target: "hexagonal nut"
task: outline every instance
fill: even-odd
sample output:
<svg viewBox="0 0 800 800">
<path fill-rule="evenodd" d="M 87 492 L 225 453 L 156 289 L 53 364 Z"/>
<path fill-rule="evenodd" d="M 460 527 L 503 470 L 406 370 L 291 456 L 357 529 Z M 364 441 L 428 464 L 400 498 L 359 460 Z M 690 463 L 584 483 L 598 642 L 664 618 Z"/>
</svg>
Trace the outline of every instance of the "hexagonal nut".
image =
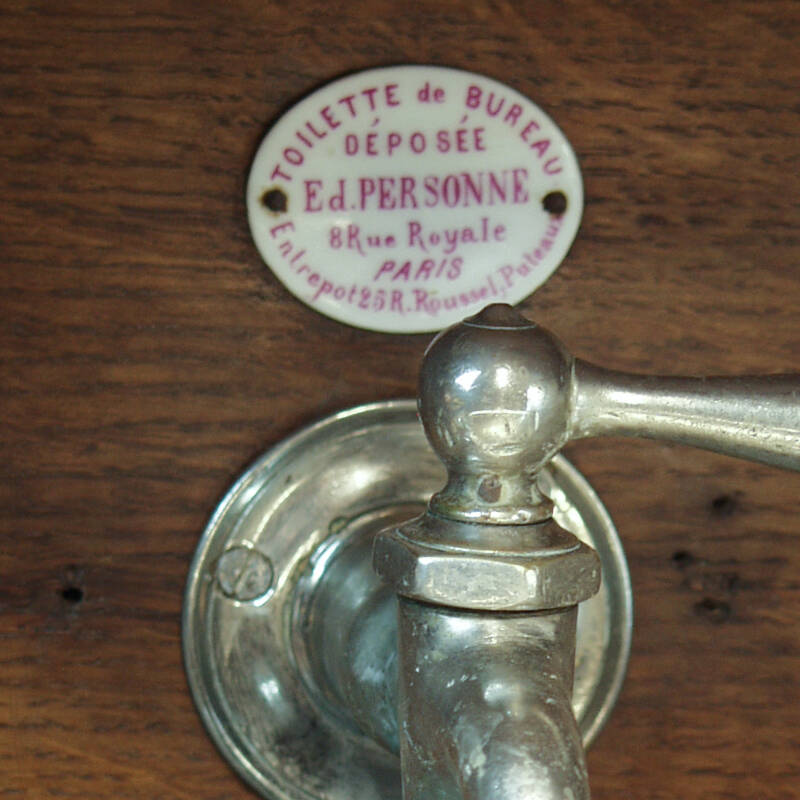
<svg viewBox="0 0 800 800">
<path fill-rule="evenodd" d="M 554 555 L 539 557 L 524 557 L 483 553 L 450 552 L 434 548 L 409 539 L 396 530 L 380 532 L 374 541 L 373 568 L 400 595 L 429 603 L 467 609 L 503 611 L 543 610 L 572 606 L 594 595 L 599 589 L 601 577 L 599 558 L 592 548 L 577 540 L 574 549 Z"/>
</svg>

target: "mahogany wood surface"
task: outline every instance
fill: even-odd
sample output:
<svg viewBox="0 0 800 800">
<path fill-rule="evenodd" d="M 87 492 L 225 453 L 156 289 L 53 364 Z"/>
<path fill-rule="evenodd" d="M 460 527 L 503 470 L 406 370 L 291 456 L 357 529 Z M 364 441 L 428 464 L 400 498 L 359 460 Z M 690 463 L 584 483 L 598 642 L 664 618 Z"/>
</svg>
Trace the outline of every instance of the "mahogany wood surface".
<svg viewBox="0 0 800 800">
<path fill-rule="evenodd" d="M 587 203 L 582 228 L 563 266 L 521 309 L 560 335 L 579 356 L 619 369 L 674 373 L 786 372 L 800 369 L 800 93 L 800 5 L 793 2 L 430 2 L 196 2 L 9 2 L 0 11 L 1 172 L 0 442 L 0 798 L 252 798 L 218 754 L 193 708 L 180 660 L 180 613 L 189 561 L 209 514 L 232 480 L 257 454 L 309 421 L 357 403 L 412 394 L 427 336 L 391 336 L 349 328 L 317 314 L 290 296 L 260 260 L 248 230 L 242 193 L 254 150 L 279 112 L 310 90 L 350 70 L 412 61 L 468 68 L 506 82 L 541 105 L 567 134 L 582 163 Z M 588 757 L 594 798 L 782 800 L 800 795 L 800 476 L 676 446 L 611 439 L 580 442 L 566 452 L 603 497 L 626 544 L 635 588 L 636 620 L 629 674 L 617 710 Z"/>
</svg>

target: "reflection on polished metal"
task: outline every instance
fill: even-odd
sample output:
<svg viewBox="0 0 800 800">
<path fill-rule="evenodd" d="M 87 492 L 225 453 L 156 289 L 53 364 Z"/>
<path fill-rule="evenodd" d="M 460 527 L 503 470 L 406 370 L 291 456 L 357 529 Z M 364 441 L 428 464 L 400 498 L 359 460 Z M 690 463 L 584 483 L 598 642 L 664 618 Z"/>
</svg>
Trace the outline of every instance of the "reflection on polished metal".
<svg viewBox="0 0 800 800">
<path fill-rule="evenodd" d="M 796 470 L 800 464 L 800 377 L 793 375 L 740 378 L 684 378 L 639 376 L 606 370 L 571 357 L 555 337 L 505 305 L 496 304 L 438 336 L 429 349 L 422 368 L 419 405 L 427 436 L 449 469 L 448 486 L 432 500 L 431 510 L 448 517 L 473 521 L 520 523 L 547 517 L 547 510 L 530 477 L 571 439 L 602 435 L 628 435 L 670 440 Z"/>
<path fill-rule="evenodd" d="M 560 344 L 506 306 L 493 306 L 439 336 L 428 349 L 421 369 L 419 407 L 427 437 L 449 472 L 446 487 L 432 497 L 426 514 L 376 537 L 374 567 L 399 595 L 399 725 L 404 799 L 547 800 L 589 800 L 589 785 L 580 733 L 571 708 L 577 604 L 598 592 L 601 568 L 596 553 L 552 520 L 553 505 L 537 485 L 538 472 L 564 442 L 561 432 L 569 413 L 569 359 Z"/>
<path fill-rule="evenodd" d="M 258 459 L 231 488 L 212 517 L 199 544 L 188 579 L 183 624 L 184 655 L 188 679 L 197 708 L 216 745 L 238 773 L 262 796 L 276 800 L 399 800 L 401 792 L 397 714 L 398 661 L 396 596 L 372 570 L 372 545 L 377 532 L 423 512 L 430 497 L 444 483 L 445 471 L 427 442 L 412 400 L 377 403 L 343 411 L 300 431 Z M 610 714 L 623 681 L 630 643 L 632 614 L 629 575 L 622 548 L 611 519 L 585 479 L 559 455 L 540 474 L 541 489 L 554 505 L 554 519 L 599 554 L 603 575 L 601 590 L 579 607 L 572 707 L 586 747 L 590 746 Z M 272 586 L 263 596 L 237 595 L 228 589 L 226 554 L 242 550 L 269 558 Z M 526 664 L 506 666 L 527 673 Z"/>
<path fill-rule="evenodd" d="M 538 486 L 538 472 L 572 438 L 610 433 L 669 439 L 787 467 L 800 468 L 800 378 L 793 376 L 740 379 L 644 378 L 613 373 L 573 359 L 556 338 L 505 305 L 494 305 L 437 336 L 425 355 L 420 378 L 419 409 L 428 439 L 448 470 L 447 485 L 431 499 L 426 514 L 376 537 L 374 567 L 399 595 L 399 707 L 400 743 L 404 800 L 477 798 L 483 800 L 589 800 L 589 785 L 579 736 L 570 705 L 576 605 L 597 591 L 600 577 L 594 553 L 552 521 L 552 504 Z"/>
<path fill-rule="evenodd" d="M 572 358 L 553 336 L 507 307 L 495 305 L 438 336 L 427 351 L 421 374 L 419 407 L 426 434 L 447 469 L 446 479 L 407 400 L 344 411 L 295 435 L 256 462 L 232 488 L 208 524 L 190 573 L 184 616 L 184 654 L 192 694 L 212 737 L 239 774 L 264 796 L 276 800 L 400 800 L 401 780 L 396 753 L 401 755 L 404 800 L 587 800 L 589 793 L 583 752 L 607 718 L 621 685 L 630 641 L 631 608 L 628 569 L 612 523 L 590 486 L 557 452 L 570 439 L 608 433 L 668 439 L 796 469 L 800 468 L 800 377 L 692 379 L 638 377 L 607 371 Z"/>
</svg>

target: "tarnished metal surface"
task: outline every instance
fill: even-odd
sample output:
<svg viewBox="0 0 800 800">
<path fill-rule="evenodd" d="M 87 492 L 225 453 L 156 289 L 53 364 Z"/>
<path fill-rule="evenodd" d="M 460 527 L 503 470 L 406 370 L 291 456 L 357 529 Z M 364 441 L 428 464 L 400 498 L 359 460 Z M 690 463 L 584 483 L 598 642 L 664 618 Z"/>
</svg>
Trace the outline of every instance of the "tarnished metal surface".
<svg viewBox="0 0 800 800">
<path fill-rule="evenodd" d="M 539 468 L 571 439 L 602 435 L 627 435 L 674 441 L 783 467 L 800 470 L 800 375 L 696 378 L 642 376 L 611 371 L 573 358 L 555 336 L 505 305 L 495 304 L 439 335 L 429 347 L 421 369 L 419 407 L 429 440 L 448 468 L 448 485 L 432 499 L 431 510 L 453 519 L 508 523 L 534 521 L 547 516 L 547 502 L 542 502 L 534 478 Z"/>
<path fill-rule="evenodd" d="M 537 474 L 565 442 L 571 402 L 569 386 L 572 361 L 560 343 L 505 305 L 494 305 L 439 335 L 427 350 L 420 375 L 419 410 L 427 437 L 447 469 L 447 485 L 433 497 L 424 516 L 380 534 L 375 543 L 374 568 L 400 596 L 398 649 L 400 662 L 399 699 L 400 750 L 405 800 L 435 797 L 444 800 L 589 800 L 589 787 L 581 739 L 571 702 L 578 603 L 592 596 L 600 586 L 599 558 L 552 518 L 553 504 L 541 491 Z"/>
<path fill-rule="evenodd" d="M 577 606 L 546 614 L 507 614 L 467 612 L 400 599 L 400 707 L 404 800 L 467 798 L 478 800 L 589 800 L 586 766 L 579 731 L 571 710 L 571 699 Z"/>
<path fill-rule="evenodd" d="M 570 425 L 570 438 L 604 435 L 625 435 L 673 441 L 737 457 L 794 470 L 800 469 L 800 376 L 791 374 L 741 377 L 715 377 L 693 378 L 641 376 L 606 370 L 576 359 L 573 380 L 573 410 Z"/>
<path fill-rule="evenodd" d="M 397 750 L 397 600 L 371 569 L 371 544 L 377 532 L 420 513 L 431 494 L 444 483 L 444 471 L 426 441 L 412 401 L 394 401 L 348 410 L 299 432 L 263 456 L 234 485 L 210 521 L 196 553 L 189 578 L 184 615 L 184 652 L 188 678 L 197 707 L 214 741 L 239 774 L 265 797 L 276 799 L 369 800 L 400 798 L 401 782 Z M 598 552 L 605 580 L 598 594 L 579 608 L 573 706 L 584 742 L 589 745 L 609 715 L 622 681 L 630 643 L 631 608 L 629 578 L 621 546 L 607 513 L 580 473 L 559 456 L 540 475 L 541 490 L 551 499 L 558 522 Z M 220 558 L 240 547 L 269 559 L 272 569 L 271 588 L 265 593 L 242 592 L 237 562 Z"/>
<path fill-rule="evenodd" d="M 526 526 L 509 526 L 513 537 L 514 528 L 525 531 L 528 539 L 520 553 L 510 550 L 505 543 L 497 543 L 504 549 L 487 551 L 486 547 L 495 537 L 494 527 L 506 531 L 506 526 L 476 525 L 465 524 L 479 537 L 481 531 L 487 531 L 484 541 L 470 550 L 465 544 L 456 549 L 450 541 L 438 545 L 423 537 L 432 522 L 441 524 L 441 519 L 427 514 L 376 538 L 374 562 L 376 570 L 402 596 L 432 603 L 465 609 L 503 611 L 542 610 L 575 605 L 595 594 L 600 584 L 600 563 L 595 552 L 550 519 Z M 465 525 L 455 521 L 454 526 Z"/>
<path fill-rule="evenodd" d="M 597 587 L 599 576 L 590 551 L 551 519 L 552 503 L 539 488 L 538 473 L 570 439 L 610 433 L 668 439 L 785 467 L 800 468 L 800 376 L 732 379 L 647 378 L 612 372 L 575 360 L 553 335 L 525 319 L 508 305 L 495 304 L 437 336 L 426 352 L 420 374 L 419 408 L 426 435 L 448 471 L 446 486 L 432 497 L 426 515 L 377 536 L 374 568 L 400 596 L 399 655 L 400 659 L 399 714 L 404 799 L 493 800 L 588 800 L 589 788 L 576 724 L 571 719 L 572 656 L 575 634 L 562 624 Z M 526 666 L 521 673 L 508 668 L 519 661 Z"/>
<path fill-rule="evenodd" d="M 520 524 L 540 521 L 550 517 L 550 507 L 533 479 L 537 471 L 567 442 L 566 425 L 570 410 L 569 384 L 571 360 L 559 341 L 509 307 L 496 304 L 440 334 L 428 348 L 421 369 L 419 387 L 419 408 L 428 439 L 448 470 L 447 485 L 431 499 L 430 511 L 450 519 L 498 524 Z"/>
<path fill-rule="evenodd" d="M 493 306 L 436 338 L 423 365 L 419 406 L 428 436 L 448 470 L 445 486 L 415 520 L 445 476 L 423 438 L 411 402 L 383 403 L 343 412 L 294 436 L 251 467 L 220 505 L 198 548 L 187 591 L 183 638 L 187 671 L 198 709 L 220 749 L 242 776 L 267 798 L 341 800 L 401 797 L 397 750 L 402 753 L 405 800 L 473 798 L 480 800 L 584 800 L 589 794 L 582 749 L 601 727 L 620 689 L 630 641 L 630 587 L 624 556 L 609 518 L 586 482 L 556 453 L 569 439 L 608 433 L 664 438 L 796 469 L 800 464 L 800 421 L 797 376 L 734 379 L 649 378 L 609 372 L 572 358 L 553 336 L 505 306 Z M 595 547 L 604 573 L 599 595 L 575 607 L 598 587 Z M 377 567 L 390 584 L 382 584 L 369 568 L 373 540 Z"/>
</svg>

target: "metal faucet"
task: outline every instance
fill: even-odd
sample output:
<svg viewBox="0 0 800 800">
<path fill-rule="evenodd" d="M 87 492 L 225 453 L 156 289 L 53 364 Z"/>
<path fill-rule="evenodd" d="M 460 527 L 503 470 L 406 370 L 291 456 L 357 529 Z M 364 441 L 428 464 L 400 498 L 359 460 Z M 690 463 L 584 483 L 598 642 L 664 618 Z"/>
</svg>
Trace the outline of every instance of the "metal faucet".
<svg viewBox="0 0 800 800">
<path fill-rule="evenodd" d="M 240 774 L 266 797 L 281 800 L 400 800 L 425 800 L 589 800 L 584 748 L 613 703 L 624 671 L 628 639 L 618 644 L 616 666 L 597 685 L 606 698 L 589 734 L 574 715 L 573 672 L 578 686 L 583 662 L 575 662 L 578 607 L 601 587 L 601 562 L 605 576 L 600 599 L 616 584 L 620 602 L 607 604 L 605 613 L 630 618 L 628 573 L 613 525 L 587 483 L 582 491 L 598 509 L 600 536 L 588 535 L 598 552 L 556 522 L 554 478 L 567 462 L 557 452 L 570 440 L 609 433 L 669 440 L 800 470 L 800 376 L 689 378 L 643 377 L 605 370 L 572 357 L 554 336 L 505 305 L 492 305 L 433 339 L 421 368 L 418 409 L 429 443 L 447 469 L 446 483 L 418 517 L 405 521 L 442 477 L 407 403 L 385 403 L 349 410 L 300 432 L 257 461 L 235 484 L 214 515 L 199 546 L 187 590 L 184 636 L 187 671 L 197 705 L 214 739 Z M 605 630 L 591 632 L 589 648 L 601 648 Z M 578 652 L 585 646 L 579 623 Z"/>
<path fill-rule="evenodd" d="M 404 800 L 471 798 L 481 800 L 589 800 L 589 786 L 580 735 L 571 708 L 577 604 L 596 593 L 601 579 L 596 553 L 552 521 L 552 505 L 536 484 L 539 471 L 570 439 L 603 434 L 624 434 L 666 439 L 800 470 L 800 382 L 797 376 L 750 378 L 650 378 L 611 372 L 573 358 L 555 337 L 505 305 L 493 305 L 436 337 L 426 353 L 421 372 L 418 405 L 426 436 L 449 472 L 446 486 L 432 498 L 425 514 L 376 537 L 373 566 L 399 596 L 399 720 Z"/>
</svg>

